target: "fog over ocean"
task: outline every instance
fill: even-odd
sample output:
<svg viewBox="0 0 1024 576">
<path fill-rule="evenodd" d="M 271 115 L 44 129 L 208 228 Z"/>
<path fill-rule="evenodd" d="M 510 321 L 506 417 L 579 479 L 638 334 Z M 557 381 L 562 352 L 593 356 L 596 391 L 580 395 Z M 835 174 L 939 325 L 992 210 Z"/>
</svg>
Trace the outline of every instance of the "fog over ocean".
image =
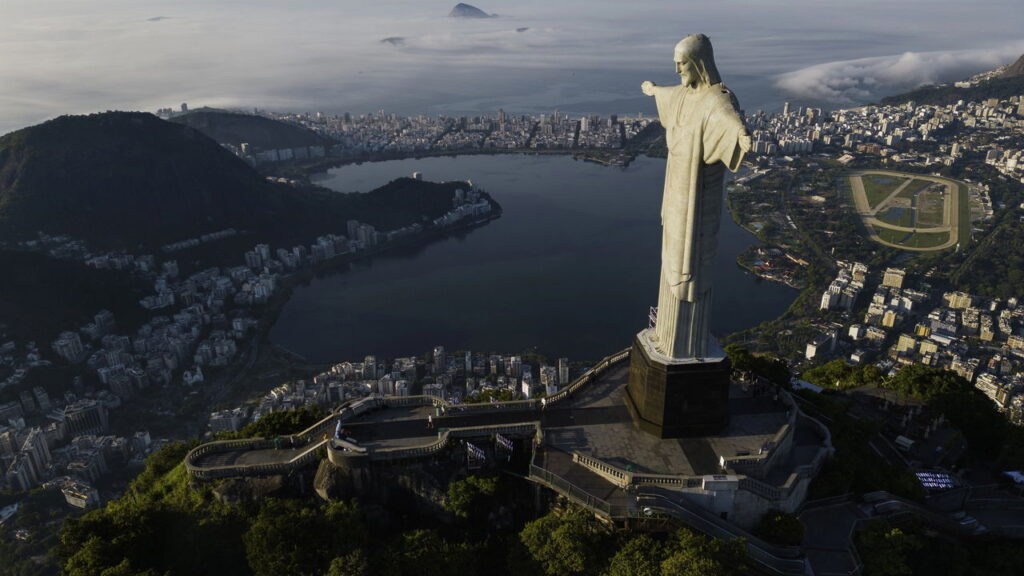
<svg viewBox="0 0 1024 576">
<path fill-rule="evenodd" d="M 348 0 L 247 1 L 59 0 L 6 0 L 0 25 L 0 134 L 62 114 L 121 109 L 147 110 L 180 105 L 362 113 L 383 109 L 403 114 L 490 113 L 501 107 L 510 112 L 653 113 L 653 105 L 639 92 L 640 81 L 673 82 L 672 47 L 684 35 L 700 31 L 712 37 L 721 73 L 747 110 L 780 108 L 783 101 L 827 107 L 853 105 L 935 81 L 948 81 L 1011 62 L 1024 51 L 1024 21 L 1019 0 L 905 0 L 842 2 L 811 0 L 724 0 L 716 3 L 601 0 L 481 0 L 472 4 L 499 17 L 477 20 L 447 18 L 455 0 L 356 1 Z"/>
</svg>

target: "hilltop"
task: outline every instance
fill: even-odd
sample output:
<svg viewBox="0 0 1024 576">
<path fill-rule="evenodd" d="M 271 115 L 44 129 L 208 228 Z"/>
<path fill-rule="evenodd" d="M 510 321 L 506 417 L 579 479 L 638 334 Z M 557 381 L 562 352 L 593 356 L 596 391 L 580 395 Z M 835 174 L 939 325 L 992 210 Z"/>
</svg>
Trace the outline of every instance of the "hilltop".
<svg viewBox="0 0 1024 576">
<path fill-rule="evenodd" d="M 1000 74 L 999 78 L 1011 78 L 1024 76 L 1024 55 L 1023 55 L 1013 63 L 1006 67 Z"/>
<path fill-rule="evenodd" d="M 258 149 L 290 148 L 302 146 L 328 146 L 332 144 L 330 140 L 304 127 L 259 116 L 212 109 L 202 109 L 173 117 L 170 121 L 188 126 L 197 130 L 219 143 L 225 143 L 237 146 L 246 143 Z"/>
<path fill-rule="evenodd" d="M 489 14 L 474 6 L 464 3 L 460 3 L 453 7 L 448 17 L 459 18 L 490 18 L 494 16 Z"/>
<path fill-rule="evenodd" d="M 444 214 L 457 183 L 437 184 L 401 178 L 369 194 L 341 194 L 314 186 L 300 188 L 270 182 L 207 136 L 185 125 L 167 122 L 145 113 L 112 112 L 85 116 L 65 116 L 0 137 L 0 239 L 26 238 L 40 231 L 82 238 L 97 248 L 147 249 L 230 227 L 249 233 L 254 240 L 280 243 L 307 242 L 319 234 L 343 231 L 345 219 L 354 218 L 388 230 Z"/>
<path fill-rule="evenodd" d="M 960 100 L 967 101 L 977 101 L 991 98 L 1004 99 L 1024 93 L 1024 54 L 1015 62 L 1005 67 L 976 76 L 985 79 L 975 82 L 972 78 L 972 86 L 965 88 L 959 88 L 951 84 L 933 85 L 921 87 L 902 94 L 892 96 L 881 99 L 880 104 L 897 106 L 911 101 L 920 105 L 937 105 L 941 106 L 953 104 Z"/>
</svg>

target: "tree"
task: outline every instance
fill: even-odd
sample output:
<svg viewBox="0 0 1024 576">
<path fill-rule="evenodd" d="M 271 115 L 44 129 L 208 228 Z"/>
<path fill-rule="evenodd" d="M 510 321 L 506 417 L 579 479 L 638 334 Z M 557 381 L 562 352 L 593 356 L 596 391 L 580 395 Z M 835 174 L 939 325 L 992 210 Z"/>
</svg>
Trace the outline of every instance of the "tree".
<svg viewBox="0 0 1024 576">
<path fill-rule="evenodd" d="M 922 547 L 920 540 L 915 536 L 906 533 L 898 528 L 891 527 L 884 523 L 874 523 L 858 535 L 858 548 L 865 565 L 865 573 L 874 576 L 907 576 L 914 574 L 908 558 L 913 552 Z"/>
<path fill-rule="evenodd" d="M 317 406 L 312 407 L 303 407 L 296 410 L 274 412 L 265 415 L 255 422 L 248 424 L 243 430 L 241 436 L 246 437 L 271 437 L 298 433 L 328 416 L 328 412 Z"/>
<path fill-rule="evenodd" d="M 452 573 L 473 573 L 466 565 L 471 558 L 467 558 L 465 547 L 449 545 L 434 529 L 415 529 L 403 533 L 396 543 L 392 546 L 386 559 L 384 573 L 390 576 L 442 576 Z"/>
<path fill-rule="evenodd" d="M 458 517 L 465 519 L 477 516 L 486 510 L 488 500 L 496 493 L 498 480 L 494 477 L 469 476 L 467 478 L 450 483 L 448 489 L 447 496 L 444 507 Z"/>
<path fill-rule="evenodd" d="M 520 538 L 532 558 L 540 564 L 546 574 L 553 576 L 582 575 L 599 573 L 607 553 L 608 535 L 603 525 L 597 522 L 589 512 L 575 507 L 560 515 L 551 513 L 527 524 L 520 534 Z"/>
<path fill-rule="evenodd" d="M 967 391 L 971 389 L 970 383 L 958 375 L 948 371 L 932 368 L 919 364 L 912 364 L 902 369 L 884 385 L 903 394 L 927 401 L 941 395 Z"/>
<path fill-rule="evenodd" d="M 720 576 L 732 576 L 747 573 L 749 560 L 743 540 L 739 539 L 726 541 L 718 539 L 711 539 L 684 528 L 676 531 L 673 538 L 666 547 L 667 554 L 661 564 L 661 575 L 666 576 L 695 576 L 709 574 Z"/>
<path fill-rule="evenodd" d="M 615 554 L 611 559 L 607 568 L 602 576 L 659 576 L 661 572 L 661 561 L 664 555 L 664 549 L 661 543 L 657 542 L 647 535 L 641 535 L 629 539 Z"/>
<path fill-rule="evenodd" d="M 360 546 L 365 533 L 355 506 L 345 503 L 333 503 L 323 507 L 311 506 L 305 503 L 291 500 L 268 499 L 243 537 L 248 564 L 256 576 L 272 576 L 280 574 L 319 576 L 326 572 L 333 559 L 352 552 Z"/>
<path fill-rule="evenodd" d="M 734 370 L 747 371 L 752 372 L 781 386 L 787 385 L 791 379 L 791 374 L 785 362 L 778 358 L 766 355 L 755 355 L 745 348 L 731 343 L 725 349 Z"/>
<path fill-rule="evenodd" d="M 786 546 L 799 546 L 803 541 L 805 530 L 804 526 L 797 516 L 777 510 L 771 510 L 762 517 L 759 523 L 754 529 L 754 534 L 771 543 Z"/>
<path fill-rule="evenodd" d="M 876 384 L 881 381 L 881 373 L 874 364 L 850 365 L 843 359 L 837 359 L 809 370 L 803 374 L 803 378 L 812 383 L 823 388 L 851 388 Z"/>
<path fill-rule="evenodd" d="M 331 562 L 328 570 L 326 576 L 371 576 L 369 562 L 363 549 L 357 549 L 345 555 L 335 558 Z"/>
</svg>

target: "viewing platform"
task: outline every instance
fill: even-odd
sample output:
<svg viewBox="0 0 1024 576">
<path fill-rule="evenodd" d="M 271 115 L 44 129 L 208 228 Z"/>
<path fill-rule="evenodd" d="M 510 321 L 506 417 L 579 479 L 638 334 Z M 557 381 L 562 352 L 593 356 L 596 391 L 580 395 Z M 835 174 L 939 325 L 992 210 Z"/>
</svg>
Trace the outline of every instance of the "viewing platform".
<svg viewBox="0 0 1024 576">
<path fill-rule="evenodd" d="M 333 467 L 367 470 L 379 466 L 398 466 L 448 453 L 462 439 L 483 447 L 496 447 L 498 436 L 520 439 L 519 449 L 529 449 L 529 479 L 553 490 L 615 523 L 662 516 L 673 518 L 717 538 L 746 538 L 751 556 L 775 574 L 800 574 L 804 568 L 800 548 L 772 547 L 744 531 L 769 509 L 794 512 L 806 497 L 807 487 L 833 449 L 827 427 L 801 413 L 788 393 L 769 384 L 731 382 L 729 398 L 730 422 L 722 432 L 708 436 L 662 439 L 638 429 L 623 399 L 629 376 L 628 349 L 607 358 L 556 395 L 546 399 L 482 404 L 451 404 L 435 396 L 371 397 L 346 403 L 328 417 L 301 433 L 276 439 L 251 439 L 207 443 L 196 448 L 185 457 L 188 470 L 196 479 L 286 474 L 326 458 Z"/>
</svg>

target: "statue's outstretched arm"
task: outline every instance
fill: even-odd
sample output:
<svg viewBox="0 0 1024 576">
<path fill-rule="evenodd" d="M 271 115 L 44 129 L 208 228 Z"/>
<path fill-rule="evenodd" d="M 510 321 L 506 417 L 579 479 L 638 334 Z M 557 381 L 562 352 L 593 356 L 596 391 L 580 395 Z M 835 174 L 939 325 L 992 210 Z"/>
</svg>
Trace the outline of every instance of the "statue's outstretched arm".
<svg viewBox="0 0 1024 576">
<path fill-rule="evenodd" d="M 650 81 L 644 81 L 641 85 L 641 89 L 644 94 L 648 96 L 655 96 L 655 89 L 657 86 L 656 84 Z"/>
</svg>

